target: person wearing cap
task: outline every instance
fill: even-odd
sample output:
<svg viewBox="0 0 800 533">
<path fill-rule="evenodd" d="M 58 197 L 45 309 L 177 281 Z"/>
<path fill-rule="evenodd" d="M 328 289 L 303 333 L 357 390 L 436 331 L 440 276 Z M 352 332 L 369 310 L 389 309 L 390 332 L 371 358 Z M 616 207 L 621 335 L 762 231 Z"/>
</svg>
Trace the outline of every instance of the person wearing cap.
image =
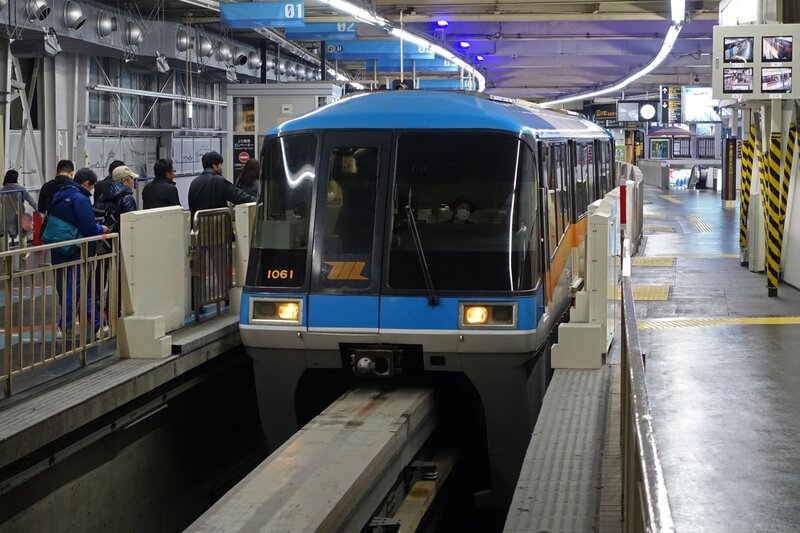
<svg viewBox="0 0 800 533">
<path fill-rule="evenodd" d="M 125 165 L 124 161 L 118 160 L 114 160 L 109 164 L 107 176 L 103 179 L 98 181 L 94 188 L 92 202 L 96 203 L 100 197 L 104 194 L 113 181 L 113 171 L 118 167 Z"/>
<path fill-rule="evenodd" d="M 134 181 L 138 176 L 128 167 L 123 165 L 115 168 L 112 173 L 112 181 L 103 194 L 99 196 L 95 204 L 95 211 L 104 213 L 107 224 L 110 228 L 110 232 L 119 232 L 119 218 L 121 214 L 136 210 L 137 206 L 133 194 Z"/>
<path fill-rule="evenodd" d="M 228 202 L 235 204 L 240 204 L 257 201 L 255 197 L 237 188 L 229 181 L 222 176 L 223 157 L 217 152 L 213 151 L 204 154 L 202 158 L 203 172 L 192 181 L 188 194 L 189 207 L 192 217 L 197 211 L 224 207 L 228 207 Z"/>
</svg>

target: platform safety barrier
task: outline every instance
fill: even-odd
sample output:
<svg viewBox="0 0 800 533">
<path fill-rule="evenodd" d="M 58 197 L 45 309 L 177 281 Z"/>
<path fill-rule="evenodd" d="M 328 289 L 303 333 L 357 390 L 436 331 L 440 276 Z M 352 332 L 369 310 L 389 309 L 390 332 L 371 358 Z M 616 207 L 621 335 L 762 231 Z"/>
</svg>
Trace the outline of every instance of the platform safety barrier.
<svg viewBox="0 0 800 533">
<path fill-rule="evenodd" d="M 0 380 L 4 381 L 5 397 L 12 395 L 12 377 L 77 354 L 81 367 L 87 364 L 87 350 L 116 336 L 118 309 L 118 233 L 0 252 L 0 308 L 3 318 L 0 334 L 2 350 Z M 59 264 L 49 264 L 50 251 L 66 244 L 80 245 L 80 254 L 77 259 Z M 96 318 L 100 325 L 99 329 L 94 326 Z M 98 246 L 102 240 L 105 246 Z"/>
<path fill-rule="evenodd" d="M 630 242 L 626 239 L 623 245 L 623 270 L 620 278 L 621 290 L 621 433 L 623 468 L 623 510 L 624 530 L 631 533 L 652 532 L 673 532 L 674 528 L 666 485 L 657 451 L 645 379 L 645 372 L 643 356 L 639 342 L 630 272 Z"/>
<path fill-rule="evenodd" d="M 207 305 L 216 304 L 216 314 L 220 315 L 223 302 L 229 299 L 232 282 L 233 255 L 232 250 L 233 233 L 231 212 L 227 207 L 207 210 L 196 211 L 192 221 L 191 240 L 190 247 L 193 283 L 193 303 L 195 320 L 199 322 L 202 308 Z"/>
</svg>

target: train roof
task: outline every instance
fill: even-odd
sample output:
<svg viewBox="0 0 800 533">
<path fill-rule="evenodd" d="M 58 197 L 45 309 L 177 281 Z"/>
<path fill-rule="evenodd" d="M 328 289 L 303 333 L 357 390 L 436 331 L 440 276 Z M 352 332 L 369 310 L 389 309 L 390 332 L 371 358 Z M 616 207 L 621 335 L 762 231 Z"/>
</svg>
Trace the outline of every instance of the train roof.
<svg viewBox="0 0 800 533">
<path fill-rule="evenodd" d="M 519 135 L 527 133 L 539 138 L 610 138 L 610 134 L 604 129 L 589 121 L 562 112 L 547 110 L 533 106 L 520 106 L 507 99 L 496 99 L 475 93 L 435 91 L 402 90 L 356 94 L 284 123 L 270 130 L 269 134 L 285 134 L 294 132 L 327 129 L 416 129 L 503 130 Z"/>
</svg>

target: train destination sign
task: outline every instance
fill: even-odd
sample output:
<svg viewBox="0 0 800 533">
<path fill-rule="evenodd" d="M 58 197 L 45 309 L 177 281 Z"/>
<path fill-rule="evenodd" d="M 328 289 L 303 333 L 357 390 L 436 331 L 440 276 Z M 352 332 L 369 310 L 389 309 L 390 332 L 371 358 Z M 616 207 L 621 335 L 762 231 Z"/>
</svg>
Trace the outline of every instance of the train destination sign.
<svg viewBox="0 0 800 533">
<path fill-rule="evenodd" d="M 304 16 L 305 12 L 303 0 L 288 2 L 224 2 L 219 4 L 220 12 L 220 23 L 223 28 L 240 29 L 276 27 L 297 27 L 305 25 Z"/>
</svg>

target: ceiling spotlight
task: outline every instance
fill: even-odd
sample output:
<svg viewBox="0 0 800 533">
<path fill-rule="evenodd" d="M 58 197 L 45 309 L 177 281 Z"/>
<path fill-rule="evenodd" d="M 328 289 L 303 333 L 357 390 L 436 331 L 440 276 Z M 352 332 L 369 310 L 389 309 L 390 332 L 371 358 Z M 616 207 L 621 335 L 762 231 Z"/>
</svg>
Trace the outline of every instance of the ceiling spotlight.
<svg viewBox="0 0 800 533">
<path fill-rule="evenodd" d="M 459 47 L 463 49 L 467 49 L 470 48 L 470 43 L 466 41 L 460 41 L 459 43 Z"/>
<path fill-rule="evenodd" d="M 481 55 L 477 55 L 476 58 L 476 60 L 480 62 L 484 61 L 485 57 Z"/>
<path fill-rule="evenodd" d="M 436 21 L 436 26 L 439 28 L 444 28 L 448 26 L 449 25 L 448 21 L 441 19 Z"/>
<path fill-rule="evenodd" d="M 159 73 L 167 73 L 172 69 L 168 63 L 167 58 L 163 53 L 156 51 L 156 66 Z"/>
<path fill-rule="evenodd" d="M 278 73 L 282 75 L 286 73 L 287 69 L 286 63 L 283 61 L 281 61 L 278 66 Z"/>
<path fill-rule="evenodd" d="M 274 69 L 275 67 L 275 59 L 271 57 L 268 57 L 265 64 L 267 70 L 270 71 Z"/>
<path fill-rule="evenodd" d="M 250 69 L 259 69 L 262 65 L 262 60 L 259 52 L 255 51 L 251 51 L 248 57 L 248 61 Z"/>
<path fill-rule="evenodd" d="M 241 50 L 235 47 L 233 54 L 233 63 L 236 65 L 243 66 L 248 63 L 248 58 L 246 54 Z"/>
<path fill-rule="evenodd" d="M 230 48 L 228 44 L 223 42 L 220 42 L 217 49 L 217 56 L 219 61 L 226 62 L 232 58 L 232 54 Z"/>
<path fill-rule="evenodd" d="M 62 49 L 59 42 L 57 35 L 51 26 L 48 31 L 44 36 L 44 52 L 47 56 L 54 57 L 61 53 Z"/>
<path fill-rule="evenodd" d="M 0 9 L 4 8 L 6 6 L 7 2 L 7 0 L 0 0 Z"/>
<path fill-rule="evenodd" d="M 142 31 L 140 27 L 137 23 L 133 21 L 129 21 L 126 26 L 126 30 L 125 39 L 126 45 L 133 47 L 138 46 L 142 42 L 144 37 Z"/>
<path fill-rule="evenodd" d="M 237 75 L 234 67 L 229 65 L 226 69 L 226 80 L 231 83 L 234 83 L 238 81 Z"/>
<path fill-rule="evenodd" d="M 64 5 L 64 23 L 68 30 L 77 30 L 81 28 L 86 21 L 80 6 L 76 1 L 71 0 L 67 0 Z"/>
<path fill-rule="evenodd" d="M 29 13 L 29 19 L 32 21 L 36 20 L 40 21 L 44 21 L 50 13 L 50 9 L 46 4 L 45 0 L 28 0 L 27 5 L 27 9 Z"/>
<path fill-rule="evenodd" d="M 204 36 L 200 36 L 199 40 L 198 53 L 199 57 L 210 57 L 213 53 L 213 44 L 210 39 Z"/>
<path fill-rule="evenodd" d="M 306 78 L 306 70 L 304 66 L 301 65 L 296 67 L 296 74 L 297 78 L 301 80 L 305 80 Z"/>
<path fill-rule="evenodd" d="M 194 48 L 194 37 L 191 37 L 186 30 L 180 29 L 177 33 L 177 40 L 176 45 L 179 52 L 185 52 L 190 49 Z"/>
<path fill-rule="evenodd" d="M 97 32 L 98 36 L 102 38 L 106 37 L 110 34 L 117 29 L 117 21 L 116 17 L 110 15 L 106 12 L 100 11 L 97 18 Z"/>
</svg>

